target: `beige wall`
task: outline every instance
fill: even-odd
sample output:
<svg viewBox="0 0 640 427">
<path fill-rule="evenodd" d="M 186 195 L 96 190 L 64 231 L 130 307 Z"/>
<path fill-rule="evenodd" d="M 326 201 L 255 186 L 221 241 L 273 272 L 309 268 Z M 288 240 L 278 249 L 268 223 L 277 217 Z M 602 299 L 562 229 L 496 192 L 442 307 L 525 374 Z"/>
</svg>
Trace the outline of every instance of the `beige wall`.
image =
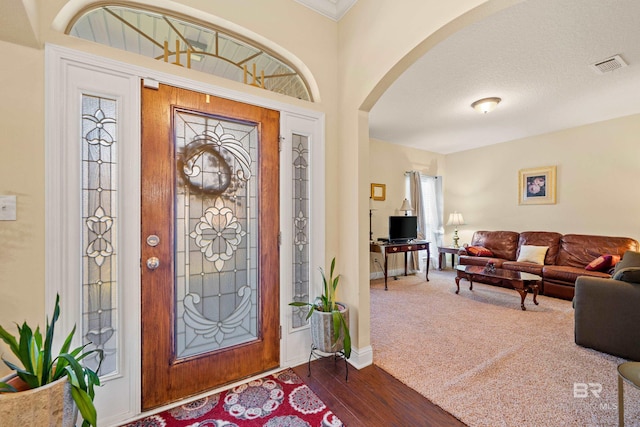
<svg viewBox="0 0 640 427">
<path fill-rule="evenodd" d="M 418 171 L 426 175 L 436 176 L 444 174 L 444 164 L 445 156 L 427 151 L 406 147 L 375 139 L 371 139 L 370 143 L 369 170 L 371 183 L 386 184 L 386 201 L 373 201 L 372 227 L 374 240 L 380 237 L 388 238 L 388 217 L 392 215 L 404 215 L 399 209 L 405 196 L 405 171 Z"/>
<path fill-rule="evenodd" d="M 640 201 L 636 188 L 640 173 L 640 114 L 621 118 L 473 150 L 446 155 L 445 198 L 445 217 L 454 210 L 462 211 L 466 224 L 459 227 L 460 243 L 469 242 L 474 230 L 508 230 L 519 231 L 536 230 L 631 237 L 640 240 Z M 518 205 L 518 170 L 557 165 L 557 203 L 553 205 Z M 453 229 L 447 226 L 446 238 L 449 243 Z"/>
<path fill-rule="evenodd" d="M 388 217 L 394 215 L 404 215 L 399 209 L 405 196 L 406 181 L 405 176 L 405 171 L 418 171 L 426 175 L 436 176 L 444 174 L 444 155 L 402 146 L 371 138 L 369 146 L 369 165 L 370 183 L 377 183 L 386 185 L 386 197 L 384 201 L 371 201 L 373 209 L 372 222 L 373 239 L 388 238 Z M 379 253 L 369 253 L 369 261 L 370 277 L 382 277 L 384 261 Z M 391 255 L 388 260 L 389 264 L 389 271 L 404 268 L 404 255 Z"/>
<path fill-rule="evenodd" d="M 0 195 L 17 195 L 17 221 L 0 221 L 0 324 L 12 333 L 17 333 L 14 322 L 44 323 L 44 207 L 44 147 L 43 143 L 44 127 L 43 113 L 44 59 L 41 51 L 0 41 L 0 91 L 2 98 L 0 109 Z M 0 352 L 6 359 L 12 360 L 10 352 L 0 343 Z M 0 362 L 0 376 L 9 369 Z"/>
</svg>

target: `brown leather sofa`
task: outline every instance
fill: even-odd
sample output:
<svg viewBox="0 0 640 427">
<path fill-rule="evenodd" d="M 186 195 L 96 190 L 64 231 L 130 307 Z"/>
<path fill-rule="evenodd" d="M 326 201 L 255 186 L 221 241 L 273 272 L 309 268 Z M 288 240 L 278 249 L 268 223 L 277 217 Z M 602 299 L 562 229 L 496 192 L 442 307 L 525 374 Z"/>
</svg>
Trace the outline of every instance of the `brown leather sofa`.
<svg viewBox="0 0 640 427">
<path fill-rule="evenodd" d="M 463 248 L 461 248 L 459 265 L 485 265 L 489 262 L 493 262 L 497 268 L 528 272 L 541 276 L 543 280 L 540 292 L 545 295 L 571 300 L 574 296 L 576 278 L 583 276 L 604 278 L 610 278 L 611 274 L 607 272 L 585 270 L 585 267 L 596 258 L 604 254 L 609 254 L 622 256 L 627 250 L 638 251 L 639 247 L 638 241 L 630 238 L 589 235 L 568 234 L 564 235 L 555 232 L 529 231 L 520 233 L 511 231 L 476 231 L 469 246 L 483 246 L 493 253 L 493 257 L 472 256 Z M 517 261 L 520 249 L 523 245 L 540 246 L 548 246 L 544 261 L 544 265 Z M 489 278 L 485 283 L 492 283 Z"/>
</svg>

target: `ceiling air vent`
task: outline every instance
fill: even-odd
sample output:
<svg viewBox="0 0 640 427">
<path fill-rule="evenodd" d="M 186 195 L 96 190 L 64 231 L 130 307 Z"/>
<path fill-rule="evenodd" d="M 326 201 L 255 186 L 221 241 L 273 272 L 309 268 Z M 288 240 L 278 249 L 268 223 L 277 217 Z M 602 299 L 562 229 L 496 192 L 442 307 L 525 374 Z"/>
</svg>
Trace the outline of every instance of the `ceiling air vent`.
<svg viewBox="0 0 640 427">
<path fill-rule="evenodd" d="M 598 62 L 591 65 L 591 68 L 595 70 L 597 74 L 602 74 L 613 71 L 620 68 L 627 66 L 626 62 L 618 55 L 612 57 Z"/>
</svg>

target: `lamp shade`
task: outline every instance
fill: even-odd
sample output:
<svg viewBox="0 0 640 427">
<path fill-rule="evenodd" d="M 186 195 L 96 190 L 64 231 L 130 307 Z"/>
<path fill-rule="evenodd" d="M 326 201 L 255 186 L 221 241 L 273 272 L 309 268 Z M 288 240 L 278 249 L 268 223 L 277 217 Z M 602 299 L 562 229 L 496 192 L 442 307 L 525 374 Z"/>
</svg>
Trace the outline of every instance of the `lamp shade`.
<svg viewBox="0 0 640 427">
<path fill-rule="evenodd" d="M 406 211 L 404 212 L 410 211 L 413 209 L 409 200 L 405 198 L 400 209 L 400 211 Z"/>
<path fill-rule="evenodd" d="M 447 224 L 448 225 L 452 225 L 456 226 L 459 225 L 463 225 L 465 224 L 464 219 L 461 213 L 456 212 L 449 214 L 449 218 Z"/>
</svg>

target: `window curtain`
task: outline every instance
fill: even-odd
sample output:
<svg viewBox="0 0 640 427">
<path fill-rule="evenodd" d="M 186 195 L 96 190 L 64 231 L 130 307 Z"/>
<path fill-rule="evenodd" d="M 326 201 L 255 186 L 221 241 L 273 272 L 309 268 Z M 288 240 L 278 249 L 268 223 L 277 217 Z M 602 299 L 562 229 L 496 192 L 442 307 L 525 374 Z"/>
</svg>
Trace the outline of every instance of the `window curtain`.
<svg viewBox="0 0 640 427">
<path fill-rule="evenodd" d="M 443 246 L 444 226 L 442 177 L 421 175 L 422 184 L 424 205 L 423 205 L 425 220 L 427 226 L 427 230 L 425 239 L 430 242 L 431 266 L 437 265 L 438 253 L 438 247 Z"/>
<path fill-rule="evenodd" d="M 418 229 L 418 239 L 430 241 L 430 253 L 431 257 L 430 262 L 431 266 L 437 265 L 438 251 L 438 247 L 443 245 L 444 228 L 443 217 L 443 208 L 442 181 L 441 177 L 422 175 L 416 171 L 411 171 L 409 174 L 409 195 L 412 206 L 417 217 Z M 416 271 L 420 270 L 419 256 L 412 256 L 412 268 Z"/>
<path fill-rule="evenodd" d="M 410 200 L 413 211 L 417 217 L 417 238 L 420 240 L 425 240 L 428 232 L 427 225 L 425 221 L 422 185 L 421 176 L 419 172 L 415 171 L 411 171 L 409 174 L 409 192 Z M 416 252 L 411 252 L 411 264 L 414 271 L 420 271 L 420 258 Z"/>
</svg>

